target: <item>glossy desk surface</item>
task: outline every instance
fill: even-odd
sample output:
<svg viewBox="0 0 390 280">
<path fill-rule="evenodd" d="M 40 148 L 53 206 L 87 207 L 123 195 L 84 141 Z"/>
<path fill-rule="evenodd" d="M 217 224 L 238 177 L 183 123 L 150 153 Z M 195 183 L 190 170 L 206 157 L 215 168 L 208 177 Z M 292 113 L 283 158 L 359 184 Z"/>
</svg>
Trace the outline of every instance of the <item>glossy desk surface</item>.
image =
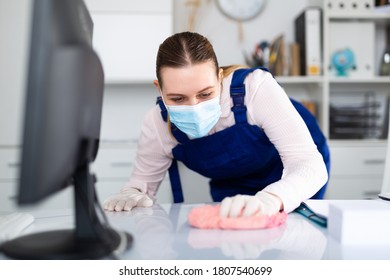
<svg viewBox="0 0 390 280">
<path fill-rule="evenodd" d="M 216 259 L 220 260 L 227 259 L 274 259 L 291 260 L 296 259 L 300 260 L 335 259 L 383 259 L 390 260 L 390 246 L 344 246 L 328 235 L 327 229 L 319 226 L 297 213 L 290 213 L 285 224 L 277 228 L 258 230 L 202 230 L 191 227 L 187 221 L 187 215 L 192 208 L 201 204 L 157 204 L 150 208 L 137 208 L 130 212 L 105 212 L 112 227 L 119 230 L 126 231 L 132 235 L 134 239 L 133 247 L 120 256 L 124 259 L 167 259 L 171 260 L 178 259 Z M 53 229 L 72 228 L 74 219 L 71 211 L 67 210 L 32 213 L 36 217 L 34 224 L 27 229 L 26 233 Z"/>
</svg>

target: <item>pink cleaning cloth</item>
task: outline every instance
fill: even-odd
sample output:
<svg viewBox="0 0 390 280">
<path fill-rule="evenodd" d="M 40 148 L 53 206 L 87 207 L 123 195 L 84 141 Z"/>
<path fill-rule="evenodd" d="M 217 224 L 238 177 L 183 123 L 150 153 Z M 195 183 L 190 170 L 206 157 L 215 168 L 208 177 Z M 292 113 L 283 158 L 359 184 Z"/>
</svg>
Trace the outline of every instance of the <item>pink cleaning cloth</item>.
<svg viewBox="0 0 390 280">
<path fill-rule="evenodd" d="M 220 206 L 219 204 L 215 206 L 209 205 L 205 205 L 193 208 L 190 212 L 188 216 L 188 220 L 190 225 L 197 228 L 204 229 L 249 229 L 259 229 L 276 227 L 286 222 L 287 217 L 287 213 L 283 212 L 278 213 L 271 216 L 266 215 L 245 217 L 229 218 L 221 218 L 219 215 Z"/>
</svg>

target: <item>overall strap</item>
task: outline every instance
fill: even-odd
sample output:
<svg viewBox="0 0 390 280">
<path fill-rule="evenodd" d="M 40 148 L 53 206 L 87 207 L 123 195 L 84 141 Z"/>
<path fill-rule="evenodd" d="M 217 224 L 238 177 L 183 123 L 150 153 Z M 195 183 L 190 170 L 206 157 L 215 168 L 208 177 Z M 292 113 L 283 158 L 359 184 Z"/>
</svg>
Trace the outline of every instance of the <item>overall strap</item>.
<svg viewBox="0 0 390 280">
<path fill-rule="evenodd" d="M 176 203 L 180 203 L 184 201 L 184 198 L 181 183 L 180 176 L 176 159 L 173 159 L 171 165 L 168 170 L 171 186 L 173 198 L 173 202 Z M 168 120 L 168 115 L 167 110 L 163 102 L 161 97 L 159 96 L 157 99 L 156 104 L 158 104 L 161 110 L 161 115 L 164 121 L 167 122 Z M 186 135 L 175 127 L 173 123 L 171 123 L 171 130 L 174 137 L 180 142 L 179 139 L 182 139 L 180 134 L 182 134 L 188 139 L 187 135 Z M 174 126 L 175 130 L 172 130 Z"/>
<path fill-rule="evenodd" d="M 259 69 L 269 72 L 267 68 L 260 67 L 258 68 L 250 68 L 238 69 L 234 71 L 230 87 L 230 95 L 233 100 L 233 106 L 231 109 L 234 114 L 236 123 L 247 123 L 247 115 L 246 113 L 247 109 L 245 105 L 244 98 L 246 93 L 244 81 L 247 75 L 254 71 L 254 70 Z"/>
<path fill-rule="evenodd" d="M 171 186 L 173 198 L 173 202 L 176 203 L 180 203 L 184 202 L 184 199 L 182 187 L 180 177 L 177 160 L 173 158 L 170 168 L 168 169 Z"/>
<path fill-rule="evenodd" d="M 156 100 L 156 104 L 158 104 L 160 108 L 161 112 L 161 115 L 164 121 L 167 122 L 168 118 L 168 115 L 167 110 L 164 104 L 161 96 L 158 96 Z"/>
</svg>

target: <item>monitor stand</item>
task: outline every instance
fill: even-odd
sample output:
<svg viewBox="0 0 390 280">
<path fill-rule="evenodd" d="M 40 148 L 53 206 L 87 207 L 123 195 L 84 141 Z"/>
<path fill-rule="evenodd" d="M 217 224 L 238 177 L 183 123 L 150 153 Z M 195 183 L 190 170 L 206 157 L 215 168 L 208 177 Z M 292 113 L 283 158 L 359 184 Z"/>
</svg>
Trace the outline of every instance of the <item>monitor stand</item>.
<svg viewBox="0 0 390 280">
<path fill-rule="evenodd" d="M 381 193 L 377 195 L 379 196 L 378 197 L 381 199 L 385 200 L 390 201 L 390 193 Z"/>
<path fill-rule="evenodd" d="M 6 242 L 1 245 L 1 251 L 10 258 L 19 259 L 60 259 L 64 260 L 75 259 L 89 259 L 116 258 L 132 246 L 133 240 L 132 236 L 128 233 L 115 230 L 110 227 L 105 221 L 101 221 L 96 210 L 97 198 L 95 191 L 94 175 L 90 174 L 88 164 L 75 171 L 73 178 L 75 193 L 75 229 L 70 229 L 42 232 L 26 235 Z M 102 215 L 105 217 L 103 210 Z"/>
</svg>

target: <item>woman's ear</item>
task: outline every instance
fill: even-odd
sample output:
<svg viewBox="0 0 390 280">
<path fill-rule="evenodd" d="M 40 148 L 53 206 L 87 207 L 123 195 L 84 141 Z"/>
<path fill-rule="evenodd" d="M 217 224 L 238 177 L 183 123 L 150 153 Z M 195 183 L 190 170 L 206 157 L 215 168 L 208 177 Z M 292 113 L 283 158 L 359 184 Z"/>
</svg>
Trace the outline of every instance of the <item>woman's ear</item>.
<svg viewBox="0 0 390 280">
<path fill-rule="evenodd" d="M 162 95 L 162 91 L 158 81 L 157 79 L 153 81 L 153 83 L 157 89 L 160 95 Z"/>
<path fill-rule="evenodd" d="M 224 73 L 223 68 L 219 68 L 219 82 L 222 82 L 223 76 L 223 71 Z"/>
</svg>

